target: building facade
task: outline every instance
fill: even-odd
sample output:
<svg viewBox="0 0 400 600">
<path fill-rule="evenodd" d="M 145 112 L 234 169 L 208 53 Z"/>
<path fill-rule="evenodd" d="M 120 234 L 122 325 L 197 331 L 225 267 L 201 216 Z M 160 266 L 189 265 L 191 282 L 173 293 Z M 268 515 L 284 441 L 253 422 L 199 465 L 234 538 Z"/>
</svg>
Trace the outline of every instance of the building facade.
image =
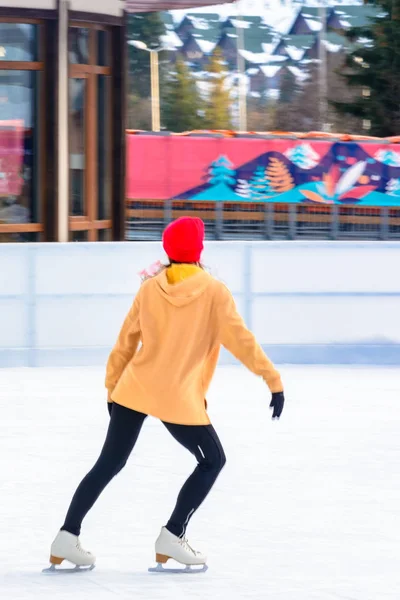
<svg viewBox="0 0 400 600">
<path fill-rule="evenodd" d="M 124 131 L 125 29 L 124 2 L 117 0 L 2 0 L 0 7 L 0 241 L 98 241 L 123 239 L 124 175 L 125 154 Z"/>
</svg>

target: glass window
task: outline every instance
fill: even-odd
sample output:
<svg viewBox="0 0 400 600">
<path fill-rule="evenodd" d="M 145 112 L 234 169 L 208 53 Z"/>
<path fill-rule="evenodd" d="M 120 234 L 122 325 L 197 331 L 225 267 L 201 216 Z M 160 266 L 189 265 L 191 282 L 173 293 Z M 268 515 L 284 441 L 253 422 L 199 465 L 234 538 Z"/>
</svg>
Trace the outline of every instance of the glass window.
<svg viewBox="0 0 400 600">
<path fill-rule="evenodd" d="M 39 168 L 39 134 L 38 111 L 39 84 L 41 76 L 40 72 L 32 71 L 20 71 L 0 70 L 0 223 L 17 223 L 40 222 Z"/>
<path fill-rule="evenodd" d="M 110 35 L 108 31 L 100 30 L 97 33 L 97 66 L 110 66 Z"/>
<path fill-rule="evenodd" d="M 69 237 L 69 241 L 78 242 L 83 242 L 88 241 L 88 231 L 70 231 Z"/>
<path fill-rule="evenodd" d="M 71 78 L 69 81 L 69 128 L 70 176 L 70 214 L 77 216 L 81 216 L 85 214 L 85 172 L 86 168 L 85 163 L 86 134 L 85 129 L 85 112 L 87 88 L 87 80 L 79 78 Z"/>
<path fill-rule="evenodd" d="M 39 55 L 39 25 L 14 23 L 0 23 L 0 63 L 3 61 L 36 61 L 40 60 Z"/>
<path fill-rule="evenodd" d="M 112 241 L 112 230 L 110 229 L 106 229 L 102 230 L 99 230 L 98 233 L 98 237 L 99 241 Z"/>
<path fill-rule="evenodd" d="M 73 64 L 89 64 L 89 40 L 90 30 L 86 28 L 70 27 L 68 31 L 69 45 L 69 62 Z"/>
<path fill-rule="evenodd" d="M 36 242 L 40 242 L 40 233 L 32 232 L 28 232 L 8 233 L 0 232 L 0 243 L 12 243 L 29 242 L 27 243 Z"/>
<path fill-rule="evenodd" d="M 98 164 L 98 219 L 107 219 L 111 217 L 111 152 L 110 141 L 111 137 L 110 124 L 110 76 L 98 75 L 98 111 L 97 115 L 98 125 L 98 142 L 97 146 L 98 152 L 97 160 Z"/>
</svg>

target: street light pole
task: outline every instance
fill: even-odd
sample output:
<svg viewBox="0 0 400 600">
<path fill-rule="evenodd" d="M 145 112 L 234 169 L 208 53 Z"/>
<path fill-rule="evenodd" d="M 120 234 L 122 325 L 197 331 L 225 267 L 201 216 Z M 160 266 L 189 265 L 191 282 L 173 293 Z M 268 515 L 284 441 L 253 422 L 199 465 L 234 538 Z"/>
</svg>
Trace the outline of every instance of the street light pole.
<svg viewBox="0 0 400 600">
<path fill-rule="evenodd" d="M 144 42 L 132 40 L 129 44 L 139 49 L 147 51 L 150 55 L 150 68 L 151 90 L 151 102 L 152 124 L 152 131 L 160 131 L 160 102 L 159 79 L 159 65 L 158 54 L 163 48 L 161 47 L 154 49 L 149 48 Z"/>
<path fill-rule="evenodd" d="M 318 37 L 319 41 L 319 77 L 318 75 L 319 83 L 319 114 L 320 128 L 323 132 L 327 131 L 329 127 L 327 122 L 328 112 L 328 103 L 327 98 L 328 90 L 327 61 L 326 37 L 327 31 L 326 26 L 327 12 L 325 4 L 325 0 L 323 0 L 320 5 L 318 10 L 321 26 Z"/>
<path fill-rule="evenodd" d="M 247 93 L 245 75 L 245 61 L 242 52 L 244 49 L 244 27 L 236 26 L 237 49 L 237 59 L 238 81 L 238 96 L 239 130 L 243 132 L 247 130 L 247 99 L 246 97 Z M 239 0 L 236 1 L 237 11 L 237 18 L 239 22 L 242 13 Z M 241 25 L 245 25 L 242 22 Z"/>
<path fill-rule="evenodd" d="M 151 83 L 151 95 L 152 117 L 152 131 L 160 131 L 160 104 L 159 81 L 159 67 L 158 54 L 159 50 L 150 50 Z"/>
</svg>

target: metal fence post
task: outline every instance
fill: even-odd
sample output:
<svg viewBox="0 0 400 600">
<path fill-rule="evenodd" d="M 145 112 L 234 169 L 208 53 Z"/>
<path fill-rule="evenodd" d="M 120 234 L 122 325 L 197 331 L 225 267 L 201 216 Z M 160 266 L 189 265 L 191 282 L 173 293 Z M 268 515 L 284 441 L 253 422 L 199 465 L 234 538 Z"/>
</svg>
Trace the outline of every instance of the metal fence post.
<svg viewBox="0 0 400 600">
<path fill-rule="evenodd" d="M 215 222 L 215 239 L 218 240 L 222 240 L 223 238 L 223 219 L 224 203 L 222 202 L 216 201 L 215 204 L 216 217 Z"/>
<path fill-rule="evenodd" d="M 288 205 L 288 239 L 293 240 L 296 238 L 297 231 L 297 205 L 293 203 Z"/>
<path fill-rule="evenodd" d="M 380 212 L 380 236 L 382 240 L 386 240 L 389 239 L 390 235 L 389 226 L 390 217 L 389 212 L 389 208 L 387 207 L 383 207 Z"/>
<path fill-rule="evenodd" d="M 268 240 L 273 239 L 274 225 L 274 204 L 270 202 L 266 202 L 264 206 L 264 221 L 265 239 Z"/>
<path fill-rule="evenodd" d="M 339 229 L 339 209 L 338 205 L 334 204 L 331 209 L 331 238 L 332 240 L 336 240 L 338 239 Z"/>
<path fill-rule="evenodd" d="M 171 199 L 167 199 L 164 203 L 164 226 L 166 227 L 172 220 L 172 201 Z"/>
</svg>

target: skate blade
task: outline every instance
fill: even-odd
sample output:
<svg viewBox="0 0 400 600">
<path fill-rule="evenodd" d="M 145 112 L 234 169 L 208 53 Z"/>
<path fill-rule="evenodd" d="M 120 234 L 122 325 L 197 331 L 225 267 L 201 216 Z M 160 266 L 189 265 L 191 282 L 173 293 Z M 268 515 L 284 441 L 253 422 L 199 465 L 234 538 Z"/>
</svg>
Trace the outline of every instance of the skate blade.
<svg viewBox="0 0 400 600">
<path fill-rule="evenodd" d="M 162 563 L 158 563 L 156 567 L 150 567 L 147 571 L 151 573 L 174 574 L 197 574 L 206 572 L 208 569 L 208 565 L 187 565 L 183 568 L 165 568 Z"/>
<path fill-rule="evenodd" d="M 69 568 L 56 568 L 56 565 L 52 564 L 51 566 L 47 568 L 42 570 L 42 573 L 47 574 L 67 574 L 92 571 L 95 567 L 95 564 L 87 566 L 77 566 Z"/>
</svg>

